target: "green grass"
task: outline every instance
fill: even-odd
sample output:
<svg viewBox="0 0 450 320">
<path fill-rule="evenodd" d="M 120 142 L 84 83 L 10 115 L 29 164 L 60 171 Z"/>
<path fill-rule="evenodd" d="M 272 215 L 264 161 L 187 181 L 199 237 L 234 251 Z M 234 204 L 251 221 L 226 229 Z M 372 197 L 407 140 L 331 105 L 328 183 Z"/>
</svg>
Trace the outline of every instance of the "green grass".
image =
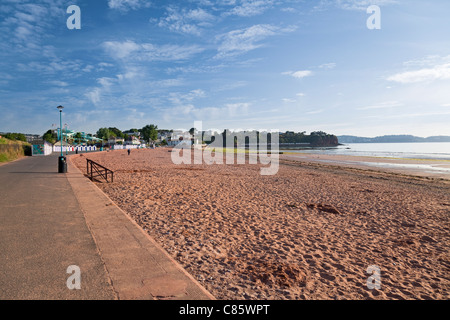
<svg viewBox="0 0 450 320">
<path fill-rule="evenodd" d="M 8 162 L 16 160 L 25 156 L 25 150 L 30 147 L 30 144 L 20 141 L 15 141 L 4 138 L 0 138 L 0 163 Z M 13 147 L 10 148 L 6 146 L 15 146 L 13 145 L 21 146 L 21 148 L 17 148 L 17 149 Z"/>
<path fill-rule="evenodd" d="M 6 154 L 1 153 L 0 156 L 0 163 L 7 162 L 11 161 Z"/>
<path fill-rule="evenodd" d="M 1 153 L 0 154 L 0 163 L 10 162 L 16 160 L 21 157 L 23 157 L 24 156 L 16 153 L 7 152 L 3 152 Z"/>
</svg>

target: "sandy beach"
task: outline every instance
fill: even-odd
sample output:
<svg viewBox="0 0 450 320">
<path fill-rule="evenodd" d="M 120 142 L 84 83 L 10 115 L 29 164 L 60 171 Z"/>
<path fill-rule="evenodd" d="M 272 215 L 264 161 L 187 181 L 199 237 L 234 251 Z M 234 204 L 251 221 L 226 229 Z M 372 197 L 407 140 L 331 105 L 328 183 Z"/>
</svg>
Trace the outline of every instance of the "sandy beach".
<svg viewBox="0 0 450 320">
<path fill-rule="evenodd" d="M 423 175 L 405 171 L 399 172 L 347 165 L 342 166 L 282 155 L 278 174 L 271 176 L 260 176 L 260 165 L 173 165 L 170 150 L 162 148 L 154 150 L 132 150 L 130 157 L 125 150 L 72 156 L 71 160 L 85 173 L 87 157 L 114 171 L 114 183 L 96 183 L 100 188 L 144 229 L 217 299 L 267 299 L 271 300 L 326 299 L 450 299 L 450 256 L 449 252 L 450 210 L 450 181 L 444 176 Z M 368 289 L 367 284 L 369 266 L 378 266 L 381 271 L 381 289 Z M 341 161 L 353 161 L 348 157 Z"/>
</svg>

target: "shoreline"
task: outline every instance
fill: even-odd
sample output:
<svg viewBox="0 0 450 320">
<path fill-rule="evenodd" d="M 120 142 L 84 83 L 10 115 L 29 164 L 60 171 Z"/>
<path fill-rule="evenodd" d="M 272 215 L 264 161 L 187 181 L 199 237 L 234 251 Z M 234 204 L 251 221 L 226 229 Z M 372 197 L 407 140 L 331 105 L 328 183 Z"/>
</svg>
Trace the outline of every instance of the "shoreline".
<svg viewBox="0 0 450 320">
<path fill-rule="evenodd" d="M 325 164 L 339 167 L 343 167 L 363 169 L 370 169 L 376 171 L 391 173 L 395 173 L 446 180 L 450 180 L 450 160 L 428 159 L 416 159 L 398 158 L 384 157 L 362 156 L 340 155 L 331 155 L 311 152 L 309 153 L 292 153 L 284 152 L 280 156 L 280 160 L 288 160 L 302 162 L 312 162 Z"/>
</svg>

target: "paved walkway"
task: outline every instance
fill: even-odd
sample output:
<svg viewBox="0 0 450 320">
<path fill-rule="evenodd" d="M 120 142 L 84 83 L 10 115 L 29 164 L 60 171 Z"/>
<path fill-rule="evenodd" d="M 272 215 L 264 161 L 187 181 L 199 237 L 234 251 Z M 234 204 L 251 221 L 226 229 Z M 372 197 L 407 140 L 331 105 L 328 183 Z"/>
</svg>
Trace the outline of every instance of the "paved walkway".
<svg viewBox="0 0 450 320">
<path fill-rule="evenodd" d="M 0 166 L 0 300 L 33 300 L 38 299 L 63 300 L 78 299 L 100 300 L 121 299 L 125 300 L 138 299 L 175 299 L 192 300 L 215 299 L 150 237 L 74 166 L 69 162 L 69 172 L 65 174 L 57 174 L 57 155 L 47 157 L 38 157 L 28 158 Z M 79 266 L 81 273 L 81 290 L 69 290 L 66 283 L 71 274 L 67 274 L 67 268 L 72 265 Z"/>
</svg>

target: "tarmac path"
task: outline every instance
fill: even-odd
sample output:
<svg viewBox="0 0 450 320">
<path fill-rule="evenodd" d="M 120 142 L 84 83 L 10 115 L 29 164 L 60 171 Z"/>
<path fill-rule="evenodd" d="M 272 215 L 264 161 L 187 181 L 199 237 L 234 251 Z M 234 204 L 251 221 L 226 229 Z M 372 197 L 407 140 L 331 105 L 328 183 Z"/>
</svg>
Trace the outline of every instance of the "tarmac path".
<svg viewBox="0 0 450 320">
<path fill-rule="evenodd" d="M 183 269 L 135 223 L 68 160 L 68 174 L 58 174 L 58 154 L 45 157 L 29 157 L 0 166 L 0 300 L 165 300 L 208 300 L 215 298 Z M 77 273 L 67 269 L 71 266 L 77 266 L 81 277 L 73 280 Z M 81 289 L 69 289 L 70 284 L 80 283 Z"/>
</svg>

